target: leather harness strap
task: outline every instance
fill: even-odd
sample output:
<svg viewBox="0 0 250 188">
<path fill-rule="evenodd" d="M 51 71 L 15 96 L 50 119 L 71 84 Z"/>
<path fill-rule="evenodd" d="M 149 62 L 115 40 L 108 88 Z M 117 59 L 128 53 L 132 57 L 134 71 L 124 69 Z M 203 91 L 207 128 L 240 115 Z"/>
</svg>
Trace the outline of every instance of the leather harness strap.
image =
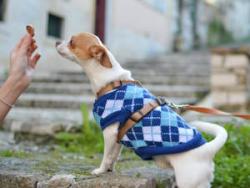
<svg viewBox="0 0 250 188">
<path fill-rule="evenodd" d="M 227 112 L 221 111 L 217 109 L 198 106 L 188 105 L 175 105 L 174 103 L 168 102 L 163 97 L 159 97 L 154 101 L 152 101 L 146 104 L 139 110 L 133 113 L 129 119 L 125 122 L 125 124 L 120 127 L 119 130 L 117 138 L 117 142 L 120 142 L 123 137 L 127 132 L 130 129 L 146 115 L 157 107 L 160 106 L 167 104 L 170 107 L 174 109 L 180 109 L 194 111 L 201 113 L 211 114 L 213 115 L 232 116 L 239 117 L 243 119 L 250 120 L 250 114 L 229 113 Z M 134 80 L 121 80 L 119 81 L 115 81 L 108 84 L 104 87 L 99 90 L 96 95 L 99 97 L 112 90 L 125 84 L 132 83 L 141 86 L 141 82 Z"/>
<path fill-rule="evenodd" d="M 117 141 L 117 142 L 121 142 L 120 141 L 130 128 L 131 128 L 138 122 L 146 115 L 154 109 L 160 105 L 157 101 L 153 101 L 144 105 L 143 108 L 142 108 L 131 115 L 131 117 L 126 121 L 124 125 L 121 126 L 118 132 Z"/>
<path fill-rule="evenodd" d="M 111 82 L 104 87 L 99 90 L 96 94 L 97 97 L 99 97 L 112 90 L 116 88 L 126 84 L 131 83 L 141 86 L 141 83 L 139 81 L 135 80 L 118 80 L 120 81 L 115 81 Z"/>
</svg>

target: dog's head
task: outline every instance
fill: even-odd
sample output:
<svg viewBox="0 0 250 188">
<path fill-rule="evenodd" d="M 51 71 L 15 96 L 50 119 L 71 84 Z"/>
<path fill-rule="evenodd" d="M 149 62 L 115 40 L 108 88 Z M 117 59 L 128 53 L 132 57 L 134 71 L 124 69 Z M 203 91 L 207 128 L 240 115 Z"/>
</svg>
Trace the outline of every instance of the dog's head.
<svg viewBox="0 0 250 188">
<path fill-rule="evenodd" d="M 81 33 L 71 37 L 69 41 L 57 42 L 56 44 L 56 48 L 59 54 L 66 58 L 79 64 L 83 66 L 85 66 L 89 63 L 94 62 L 91 60 L 94 60 L 104 67 L 107 68 L 112 68 L 112 64 L 108 55 L 108 51 L 106 47 L 103 44 L 98 37 L 92 34 L 88 33 Z"/>
</svg>

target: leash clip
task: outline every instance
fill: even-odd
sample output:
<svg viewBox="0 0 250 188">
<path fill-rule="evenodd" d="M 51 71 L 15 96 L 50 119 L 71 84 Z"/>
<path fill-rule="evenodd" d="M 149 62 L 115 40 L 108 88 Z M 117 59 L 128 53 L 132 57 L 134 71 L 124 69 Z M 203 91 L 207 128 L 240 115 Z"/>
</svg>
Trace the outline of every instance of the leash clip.
<svg viewBox="0 0 250 188">
<path fill-rule="evenodd" d="M 181 109 L 187 107 L 188 105 L 183 104 L 185 105 L 178 105 L 172 102 L 169 102 L 168 105 L 172 108 L 177 109 Z"/>
<path fill-rule="evenodd" d="M 156 100 L 157 102 L 160 106 L 165 105 L 165 104 L 174 109 L 179 109 L 187 107 L 189 105 L 183 104 L 185 105 L 178 105 L 172 102 L 167 102 L 165 98 L 160 96 L 159 98 L 158 96 Z"/>
</svg>

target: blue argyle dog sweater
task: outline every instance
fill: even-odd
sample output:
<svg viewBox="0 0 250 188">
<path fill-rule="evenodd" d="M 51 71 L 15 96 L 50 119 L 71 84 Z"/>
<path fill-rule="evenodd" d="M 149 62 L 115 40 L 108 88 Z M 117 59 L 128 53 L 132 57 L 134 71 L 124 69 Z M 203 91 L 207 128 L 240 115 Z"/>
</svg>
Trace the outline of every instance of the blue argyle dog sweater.
<svg viewBox="0 0 250 188">
<path fill-rule="evenodd" d="M 182 117 L 181 117 L 167 105 L 163 105 L 156 108 L 149 113 L 141 120 L 130 129 L 122 139 L 121 143 L 126 146 L 133 149 L 135 153 L 145 160 L 150 160 L 153 156 L 166 154 L 170 154 L 182 152 L 195 148 L 205 143 L 205 141 L 199 132 L 194 128 L 189 126 Z M 121 127 L 133 113 L 141 109 L 144 105 L 157 98 L 146 89 L 134 84 L 126 84 L 100 97 L 95 101 L 93 111 L 94 118 L 103 131 L 108 126 L 119 121 Z"/>
</svg>

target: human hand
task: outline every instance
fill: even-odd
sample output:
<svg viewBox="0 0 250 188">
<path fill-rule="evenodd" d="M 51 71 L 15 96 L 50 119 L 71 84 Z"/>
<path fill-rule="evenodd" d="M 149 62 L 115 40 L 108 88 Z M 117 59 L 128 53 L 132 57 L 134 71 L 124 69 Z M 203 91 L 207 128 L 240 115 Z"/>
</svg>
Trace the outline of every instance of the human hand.
<svg viewBox="0 0 250 188">
<path fill-rule="evenodd" d="M 35 52 L 37 48 L 36 42 L 34 38 L 33 39 L 34 34 L 30 33 L 29 33 L 22 37 L 22 38 L 16 46 L 11 53 L 10 61 L 10 65 L 9 78 L 15 81 L 25 89 L 27 88 L 31 81 L 33 73 L 35 69 L 37 63 L 40 58 L 40 54 Z"/>
</svg>

